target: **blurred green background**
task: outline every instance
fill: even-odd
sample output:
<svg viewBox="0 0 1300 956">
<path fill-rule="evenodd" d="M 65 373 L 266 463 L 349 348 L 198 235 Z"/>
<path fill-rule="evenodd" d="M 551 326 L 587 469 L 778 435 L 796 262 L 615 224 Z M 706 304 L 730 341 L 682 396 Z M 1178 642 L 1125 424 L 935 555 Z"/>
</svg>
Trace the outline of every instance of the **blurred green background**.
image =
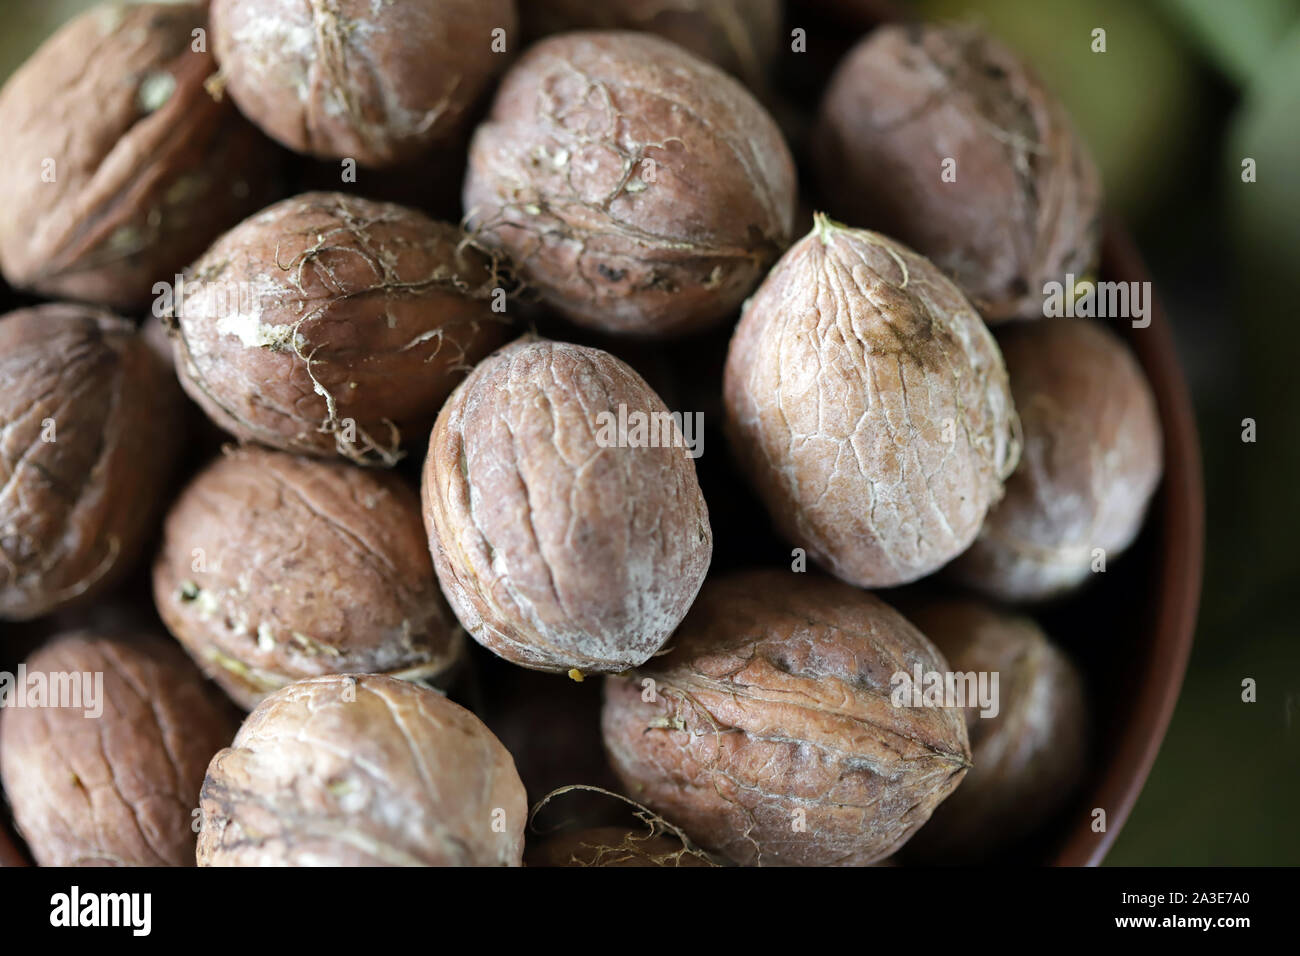
<svg viewBox="0 0 1300 956">
<path fill-rule="evenodd" d="M 1111 206 L 1127 220 L 1145 254 L 1173 325 L 1198 413 L 1206 479 L 1208 538 L 1200 623 L 1187 679 L 1167 738 L 1143 794 L 1108 858 L 1107 864 L 1300 864 L 1300 568 L 1300 277 L 1300 0 L 911 0 L 924 17 L 975 19 L 1021 50 L 1066 101 L 1103 167 Z M 91 4 L 88 0 L 4 1 L 0 47 L 0 81 L 57 25 Z M 1257 681 L 1257 703 L 1242 702 L 1242 680 Z M 1257 442 L 1242 442 L 1242 420 L 1257 422 Z M 1092 52 L 1093 30 L 1106 30 L 1106 52 Z M 1255 160 L 1256 182 L 1242 182 L 1242 161 Z"/>
</svg>

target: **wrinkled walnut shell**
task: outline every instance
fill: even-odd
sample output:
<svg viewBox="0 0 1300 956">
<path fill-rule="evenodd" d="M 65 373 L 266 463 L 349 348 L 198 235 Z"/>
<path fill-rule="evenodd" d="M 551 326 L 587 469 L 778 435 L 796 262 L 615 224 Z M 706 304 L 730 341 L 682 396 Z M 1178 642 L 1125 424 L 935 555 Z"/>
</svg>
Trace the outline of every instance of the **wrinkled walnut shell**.
<svg viewBox="0 0 1300 956">
<path fill-rule="evenodd" d="M 951 566 L 956 579 L 1004 601 L 1035 601 L 1055 597 L 1081 585 L 1090 576 L 1100 548 L 1108 561 L 1126 549 L 1137 535 L 1162 472 L 1162 431 L 1154 397 L 1139 365 L 1118 337 L 1099 323 L 1081 319 L 1053 318 L 1025 326 L 1009 327 L 999 334 L 1023 428 L 1024 446 L 1020 466 L 1007 482 L 1005 499 L 991 511 L 974 545 Z"/>
<path fill-rule="evenodd" d="M 237 726 L 228 707 L 172 642 L 145 633 L 102 634 L 82 631 L 64 634 L 39 650 L 26 662 L 26 676 L 45 673 L 50 691 L 66 674 L 103 675 L 98 716 L 86 716 L 87 696 L 77 706 L 5 707 L 0 713 L 0 775 L 18 829 L 37 863 L 43 866 L 193 866 L 195 847 L 194 812 L 205 770 L 214 753 L 229 742 Z"/>
<path fill-rule="evenodd" d="M 521 4 L 520 14 L 525 35 L 532 40 L 556 33 L 578 30 L 636 30 L 654 33 L 681 46 L 743 80 L 752 89 L 762 89 L 781 40 L 782 0 L 602 0 L 598 4 L 587 0 L 527 0 Z"/>
<path fill-rule="evenodd" d="M 525 865 L 533 867 L 707 867 L 716 865 L 705 856 L 688 848 L 677 837 L 650 829 L 630 829 L 623 827 L 607 826 L 562 833 L 529 845 L 525 855 Z"/>
<path fill-rule="evenodd" d="M 627 443 L 601 446 L 601 414 L 668 414 L 661 400 L 629 366 L 604 351 L 525 336 L 483 361 L 445 404 L 432 433 L 422 487 L 425 523 L 441 587 L 462 624 L 476 641 L 508 660 L 541 671 L 615 672 L 644 662 L 658 650 L 684 616 L 703 581 L 712 553 L 712 535 L 693 463 L 685 447 Z"/>
<path fill-rule="evenodd" d="M 1081 677 L 1069 658 L 1052 644 L 1033 621 L 971 600 L 949 600 L 923 606 L 908 616 L 944 654 L 953 672 L 998 673 L 998 715 L 981 718 L 979 705 L 964 708 L 974 765 L 959 788 L 935 813 L 904 851 L 910 859 L 957 863 L 978 861 L 988 852 L 1014 844 L 1060 810 L 1083 775 L 1088 735 L 1088 714 Z"/>
<path fill-rule="evenodd" d="M 508 752 L 474 715 L 432 690 L 383 676 L 326 676 L 296 683 L 271 695 L 248 716 L 231 746 L 213 757 L 201 793 L 202 826 L 196 855 L 200 866 L 358 866 L 403 865 L 452 866 L 521 865 L 527 810 L 525 794 Z"/>
<path fill-rule="evenodd" d="M 153 529 L 180 446 L 183 399 L 171 373 L 131 323 L 91 307 L 55 304 L 12 312 L 0 318 L 0 619 L 29 619 L 107 592 L 131 567 Z"/>
<path fill-rule="evenodd" d="M 893 706 L 891 679 L 896 672 L 947 670 L 942 657 L 914 627 L 879 599 L 827 578 L 764 570 L 710 580 L 674 637 L 671 652 L 624 676 L 607 678 L 602 727 L 609 756 L 629 795 L 683 829 L 699 845 L 745 865 L 864 865 L 884 858 L 901 846 L 960 782 L 971 762 L 966 727 L 957 708 Z"/>
<path fill-rule="evenodd" d="M 125 309 L 147 303 L 154 282 L 170 282 L 218 233 L 263 204 L 275 167 L 276 150 L 226 102 L 215 101 L 203 84 L 217 70 L 209 53 L 194 51 L 192 31 L 205 26 L 204 11 L 197 4 L 103 3 L 68 23 L 37 50 L 0 91 L 0 129 L 4 129 L 6 175 L 0 178 L 0 265 L 11 284 L 50 295 L 90 301 Z"/>
<path fill-rule="evenodd" d="M 199 474 L 175 503 L 166 521 L 164 544 L 154 567 L 154 598 L 163 621 L 201 667 L 239 704 L 249 710 L 269 693 L 302 678 L 334 673 L 384 673 L 403 678 L 432 680 L 445 673 L 463 653 L 463 636 L 439 593 L 422 528 L 418 497 L 397 476 L 250 447 L 229 451 Z"/>
<path fill-rule="evenodd" d="M 269 135 L 294 151 L 329 159 L 353 158 L 362 166 L 389 166 L 415 158 L 432 145 L 454 137 L 466 122 L 468 110 L 506 59 L 505 51 L 494 50 L 494 31 L 513 50 L 517 18 L 514 0 L 445 0 L 378 4 L 369 0 L 212 0 L 212 18 L 215 50 L 227 91 L 243 112 Z"/>
<path fill-rule="evenodd" d="M 1016 419 L 1005 369 L 994 339 L 962 294 L 927 260 L 885 236 L 844 227 L 818 215 L 813 232 L 791 248 L 747 304 L 729 349 L 724 381 L 728 433 L 733 449 L 781 533 L 840 579 L 864 587 L 897 585 L 926 576 L 963 551 L 974 540 L 988 508 L 1001 497 L 1003 480 L 1014 469 L 1019 453 Z"/>
<path fill-rule="evenodd" d="M 463 203 L 469 226 L 488 244 L 505 249 L 543 301 L 576 323 L 614 333 L 664 335 L 691 332 L 731 315 L 789 241 L 795 206 L 795 172 L 792 158 L 774 122 L 737 81 L 674 44 L 647 34 L 596 31 L 559 35 L 533 45 L 504 79 L 490 114 L 472 139 Z"/>
<path fill-rule="evenodd" d="M 966 26 L 883 26 L 864 39 L 841 62 L 822 102 L 813 151 L 828 206 L 848 222 L 898 237 L 950 274 L 987 320 L 1042 317 L 1044 283 L 1087 274 L 1099 261 L 1101 186 L 1097 169 L 1061 105 L 1018 56 L 979 30 Z"/>
<path fill-rule="evenodd" d="M 242 440 L 316 456 L 340 455 L 361 463 L 395 463 L 408 432 L 427 432 L 443 401 L 470 366 L 505 340 L 505 316 L 492 310 L 493 271 L 487 259 L 464 245 L 459 229 L 405 208 L 335 193 L 308 193 L 273 205 L 225 234 L 193 267 L 177 315 L 176 359 L 184 388 L 217 424 Z"/>
</svg>

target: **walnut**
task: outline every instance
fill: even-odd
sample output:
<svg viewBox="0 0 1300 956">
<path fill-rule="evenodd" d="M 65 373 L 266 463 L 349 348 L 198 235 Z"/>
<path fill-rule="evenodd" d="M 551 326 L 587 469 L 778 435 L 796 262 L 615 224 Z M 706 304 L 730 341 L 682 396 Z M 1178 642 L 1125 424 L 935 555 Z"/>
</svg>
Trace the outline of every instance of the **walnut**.
<svg viewBox="0 0 1300 956">
<path fill-rule="evenodd" d="M 62 634 L 34 653 L 25 664 L 26 684 L 10 690 L 25 702 L 17 706 L 12 695 L 0 715 L 0 773 L 16 825 L 37 863 L 43 866 L 194 866 L 195 835 L 194 816 L 205 769 L 213 754 L 229 742 L 237 727 L 232 713 L 173 643 L 145 632 L 117 633 L 79 631 Z M 33 695 L 38 673 L 48 695 L 38 706 Z"/>
<path fill-rule="evenodd" d="M 182 385 L 216 423 L 238 438 L 308 455 L 342 456 L 361 463 L 395 464 L 410 433 L 426 433 L 444 399 L 471 365 L 506 339 L 506 315 L 493 310 L 495 275 L 488 259 L 468 247 L 460 230 L 403 207 L 335 193 L 308 193 L 273 205 L 225 234 L 193 267 L 178 308 L 175 346 Z"/>
<path fill-rule="evenodd" d="M 952 276 L 987 320 L 1042 317 L 1044 284 L 1088 273 L 1097 265 L 1101 230 L 1101 185 L 1097 169 L 1061 105 L 1018 56 L 980 30 L 967 26 L 899 25 L 882 27 L 860 42 L 841 62 L 822 102 L 812 151 L 827 205 L 852 224 L 886 232 L 914 248 Z"/>
<path fill-rule="evenodd" d="M 16 311 L 0 317 L 0 619 L 30 619 L 105 593 L 129 571 L 156 525 L 163 495 L 182 445 L 183 399 L 168 368 L 129 322 L 92 307 L 54 304 Z"/>
<path fill-rule="evenodd" d="M 724 382 L 728 432 L 734 451 L 782 534 L 841 579 L 866 588 L 906 583 L 932 573 L 969 546 L 1019 458 L 1018 426 L 1002 357 L 993 338 L 966 299 L 930 262 L 902 245 L 875 233 L 845 227 L 818 215 L 813 232 L 792 247 L 749 301 L 731 342 Z"/>
<path fill-rule="evenodd" d="M 372 0 L 212 0 L 212 16 L 215 48 L 225 88 L 243 112 L 275 139 L 297 152 L 333 159 L 351 158 L 366 166 L 388 166 L 412 160 L 432 146 L 456 137 L 469 117 L 469 111 L 517 41 L 515 0 L 445 0 L 378 4 Z"/>
<path fill-rule="evenodd" d="M 435 425 L 425 465 L 422 493 L 426 526 L 439 580 L 458 618 L 474 639 L 505 659 L 540 671 L 616 672 L 644 662 L 659 649 L 686 612 L 705 577 L 713 546 L 707 511 L 683 435 L 656 394 L 630 367 L 604 351 L 525 336 L 483 361 L 449 399 Z M 622 413 L 634 425 L 625 432 L 616 423 Z M 638 434 L 632 418 L 651 423 Z"/>
<path fill-rule="evenodd" d="M 1011 390 L 1024 427 L 1024 453 L 1019 467 L 1006 484 L 1006 497 L 990 513 L 974 545 L 951 566 L 954 578 L 1004 601 L 1035 601 L 1056 597 L 1079 586 L 1132 543 L 1142 526 L 1148 504 L 1162 474 L 1162 432 L 1154 396 L 1137 362 L 1116 335 L 1098 323 L 1080 319 L 1055 318 L 1005 329 L 999 336 L 1011 378 Z"/>
<path fill-rule="evenodd" d="M 248 716 L 232 744 L 213 758 L 201 792 L 202 825 L 196 855 L 200 866 L 521 865 L 527 809 L 525 794 L 508 752 L 474 715 L 435 692 L 408 682 L 375 675 L 332 675 L 293 683 L 268 697 Z"/>
<path fill-rule="evenodd" d="M 154 599 L 166 625 L 200 665 L 238 703 L 249 710 L 269 693 L 300 678 L 340 672 L 386 673 L 396 677 L 431 680 L 444 676 L 463 654 L 463 635 L 439 592 L 421 524 L 418 496 L 397 476 L 255 448 L 232 449 L 201 472 L 177 500 L 167 518 L 164 543 L 154 567 Z"/>
<path fill-rule="evenodd" d="M 1011 846 L 1045 822 L 1067 803 L 1084 773 L 1088 739 L 1088 708 L 1080 674 L 1067 656 L 1053 645 L 1032 620 L 972 600 L 958 599 L 924 604 L 908 616 L 943 653 L 955 673 L 998 674 L 997 715 L 981 716 L 979 705 L 964 708 L 974 765 L 958 790 L 940 807 L 904 851 L 909 859 L 949 862 L 978 862 L 988 853 Z"/>
<path fill-rule="evenodd" d="M 533 45 L 504 79 L 489 116 L 472 140 L 463 200 L 469 227 L 486 243 L 505 250 L 541 300 L 578 324 L 614 333 L 659 336 L 691 332 L 729 317 L 788 243 L 795 209 L 795 165 L 775 123 L 743 87 L 722 71 L 669 42 L 647 34 L 593 31 L 558 35 Z"/>
<path fill-rule="evenodd" d="M 967 734 L 960 710 L 952 707 L 900 706 L 893 702 L 896 674 L 947 671 L 943 657 L 911 624 L 879 599 L 827 578 L 764 570 L 710 580 L 674 637 L 671 652 L 627 674 L 608 678 L 602 724 L 607 751 L 628 795 L 678 826 L 698 845 L 745 865 L 864 865 L 885 858 L 905 843 L 961 781 L 971 763 Z"/>
<path fill-rule="evenodd" d="M 260 206 L 268 196 L 278 162 L 276 150 L 228 103 L 213 98 L 204 85 L 216 68 L 208 51 L 195 48 L 193 32 L 205 26 L 204 10 L 197 4 L 103 3 L 77 17 L 52 36 L 5 85 L 0 94 L 0 128 L 4 129 L 6 175 L 0 178 L 0 267 L 13 285 L 50 295 L 85 300 L 125 309 L 147 303 L 155 282 L 169 282 L 220 232 Z"/>
</svg>

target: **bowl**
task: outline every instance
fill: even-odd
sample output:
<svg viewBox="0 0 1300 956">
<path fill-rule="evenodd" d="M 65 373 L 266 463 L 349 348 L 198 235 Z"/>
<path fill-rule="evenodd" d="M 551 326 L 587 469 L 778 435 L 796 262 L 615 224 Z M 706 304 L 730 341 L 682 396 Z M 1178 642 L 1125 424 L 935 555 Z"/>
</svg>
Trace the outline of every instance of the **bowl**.
<svg viewBox="0 0 1300 956">
<path fill-rule="evenodd" d="M 1167 729 L 1181 686 L 1193 639 L 1200 591 L 1204 541 L 1204 508 L 1200 456 L 1193 411 L 1168 319 L 1155 293 L 1150 325 L 1139 330 L 1126 321 L 1117 328 L 1139 361 L 1155 394 L 1165 442 L 1165 470 L 1140 538 L 1104 575 L 1080 594 L 1037 615 L 1049 634 L 1068 649 L 1085 674 L 1094 708 L 1093 745 L 1085 781 L 1073 803 L 1029 839 L 998 857 L 998 862 L 1082 866 L 1099 865 L 1116 838 L 1143 787 Z M 781 87 L 791 92 L 784 109 L 796 130 L 810 119 L 820 93 L 839 58 L 861 35 L 880 23 L 902 19 L 897 8 L 880 0 L 789 0 L 786 25 L 807 30 L 807 54 L 784 56 Z M 1137 249 L 1121 223 L 1108 218 L 1104 234 L 1100 279 L 1150 283 L 1150 276 Z M 0 624 L 0 669 L 11 670 L 39 637 L 42 627 Z M 0 813 L 0 865 L 22 865 L 29 862 L 7 819 Z M 27 303 L 0 286 L 0 305 L 5 311 Z M 1097 828 L 1097 809 L 1104 810 L 1104 829 Z"/>
</svg>

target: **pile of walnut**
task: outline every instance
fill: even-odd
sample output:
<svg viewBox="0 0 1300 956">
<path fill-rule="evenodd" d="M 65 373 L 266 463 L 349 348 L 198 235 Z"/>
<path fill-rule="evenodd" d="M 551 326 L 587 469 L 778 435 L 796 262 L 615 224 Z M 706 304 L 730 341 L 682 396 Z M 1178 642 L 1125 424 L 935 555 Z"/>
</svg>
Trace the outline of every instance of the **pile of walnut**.
<svg viewBox="0 0 1300 956">
<path fill-rule="evenodd" d="M 855 47 L 836 71 L 809 136 L 806 210 L 771 79 L 781 35 L 776 0 L 696 0 L 688 5 L 530 0 L 522 29 L 512 0 L 443 0 L 417 4 L 212 0 L 209 12 L 182 4 L 100 5 L 54 35 L 0 91 L 0 268 L 12 289 L 58 299 L 0 316 L 0 608 L 6 661 L 32 649 L 0 720 L 0 773 L 15 829 L 38 864 L 819 865 L 984 858 L 1025 836 L 1068 804 L 1087 760 L 1088 708 L 1081 673 L 1020 609 L 1084 587 L 1099 552 L 1112 559 L 1135 539 L 1161 472 L 1161 434 L 1151 391 L 1123 343 L 1099 321 L 1043 318 L 1043 284 L 1093 274 L 1098 261 L 1100 182 L 1061 108 L 1012 52 L 965 26 L 881 27 Z M 998 674 L 998 715 L 911 693 L 915 674 Z M 615 791 L 644 809 L 613 824 L 593 789 L 577 789 L 562 833 L 529 820 L 529 806 L 564 784 Z M 459 223 L 381 200 L 446 182 L 464 171 Z M 872 592 L 934 576 L 899 612 Z M 95 708 L 60 698 L 82 676 L 101 692 Z"/>
</svg>

